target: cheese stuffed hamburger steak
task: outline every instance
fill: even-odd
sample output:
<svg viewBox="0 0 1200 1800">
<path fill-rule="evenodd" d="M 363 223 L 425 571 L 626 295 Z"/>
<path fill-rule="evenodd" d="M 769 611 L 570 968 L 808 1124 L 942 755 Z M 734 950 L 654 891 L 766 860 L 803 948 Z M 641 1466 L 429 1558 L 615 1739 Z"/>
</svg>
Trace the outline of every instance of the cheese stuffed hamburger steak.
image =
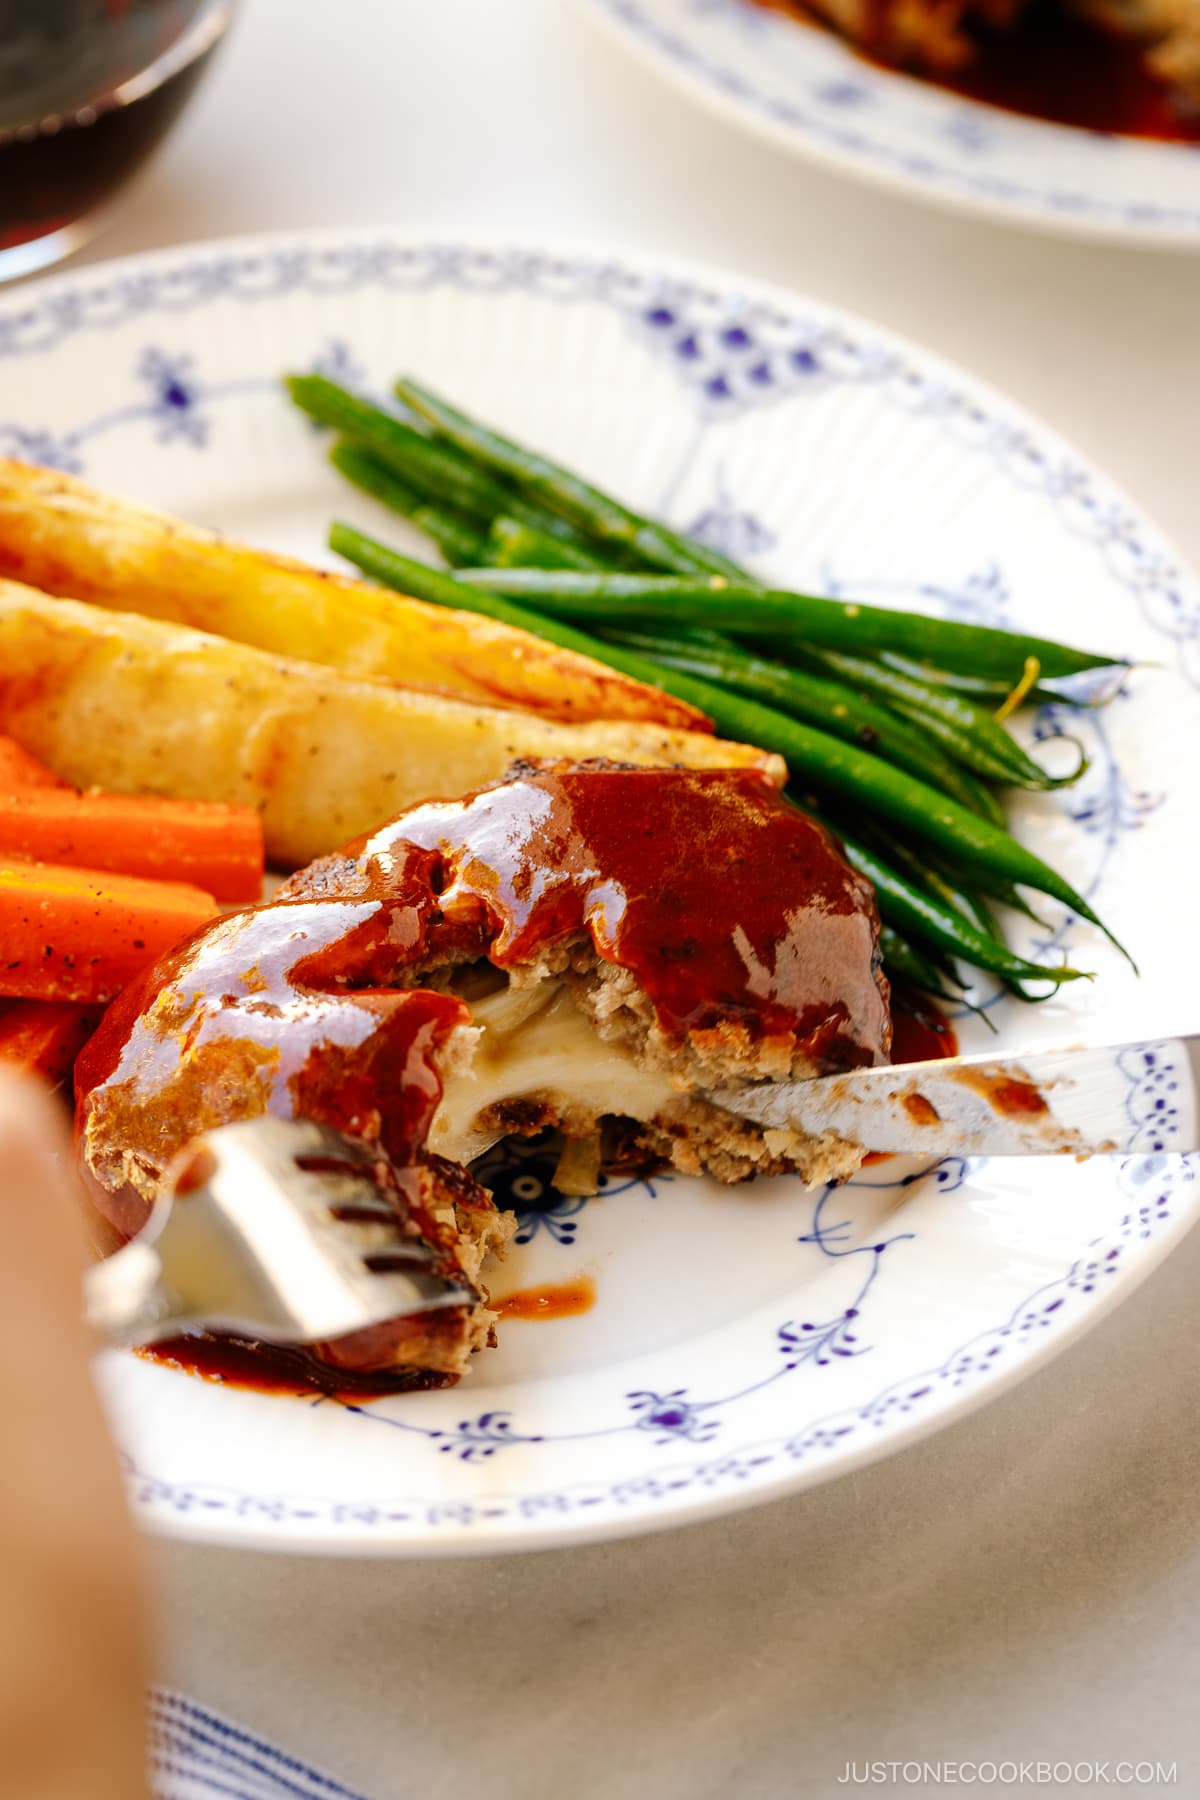
<svg viewBox="0 0 1200 1800">
<path fill-rule="evenodd" d="M 812 1184 L 852 1174 L 862 1151 L 838 1139 L 763 1128 L 738 1116 L 738 1096 L 750 1084 L 816 1076 L 888 1060 L 891 1024 L 873 893 L 823 827 L 793 807 L 759 771 L 694 771 L 591 764 L 515 767 L 505 780 L 459 799 L 425 803 L 290 878 L 269 903 L 221 918 L 191 937 L 117 999 L 77 1065 L 77 1127 L 81 1158 L 97 1204 L 124 1236 L 139 1229 L 175 1158 L 199 1132 L 267 1112 L 319 1121 L 369 1145 L 399 1212 L 476 1290 L 478 1301 L 315 1349 L 335 1368 L 390 1372 L 398 1385 L 453 1380 L 494 1330 L 480 1269 L 512 1229 L 467 1167 L 501 1137 L 558 1130 L 564 1143 L 559 1185 L 591 1192 L 607 1159 L 636 1155 L 729 1182 L 796 1169 Z"/>
</svg>

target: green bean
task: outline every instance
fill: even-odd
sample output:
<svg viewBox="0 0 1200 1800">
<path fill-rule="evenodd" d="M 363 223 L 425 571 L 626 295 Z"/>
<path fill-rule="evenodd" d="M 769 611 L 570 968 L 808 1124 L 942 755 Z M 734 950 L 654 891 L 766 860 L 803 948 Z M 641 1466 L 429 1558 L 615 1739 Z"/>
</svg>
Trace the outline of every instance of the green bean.
<svg viewBox="0 0 1200 1800">
<path fill-rule="evenodd" d="M 892 979 L 902 981 L 946 1002 L 955 1003 L 961 998 L 946 985 L 947 978 L 934 962 L 933 956 L 915 948 L 889 925 L 883 924 L 880 930 L 880 949 L 885 969 Z"/>
<path fill-rule="evenodd" d="M 991 793 L 939 750 L 926 734 L 844 685 L 769 662 L 718 638 L 717 645 L 675 641 L 646 634 L 622 633 L 619 639 L 660 665 L 700 676 L 723 687 L 762 700 L 791 715 L 847 741 L 864 746 L 1003 826 L 1005 817 Z"/>
<path fill-rule="evenodd" d="M 1037 856 L 999 828 L 923 782 L 864 751 L 747 698 L 731 695 L 708 681 L 650 663 L 619 646 L 571 630 L 570 646 L 672 693 L 710 716 L 721 735 L 779 752 L 793 768 L 827 790 L 890 819 L 917 836 L 950 853 L 969 868 L 993 869 L 1008 879 L 1049 894 L 1098 927 L 1128 956 L 1082 895 Z M 386 584 L 453 606 L 464 606 L 536 631 L 560 644 L 565 627 L 555 620 L 551 632 L 529 612 L 479 586 L 429 570 L 378 545 L 352 528 L 338 523 L 331 533 L 330 545 Z"/>
<path fill-rule="evenodd" d="M 655 666 L 644 659 L 617 646 L 605 644 L 558 621 L 545 619 L 540 615 L 499 598 L 479 588 L 466 586 L 460 579 L 405 556 L 342 521 L 335 521 L 329 532 L 329 547 L 357 566 L 365 574 L 381 584 L 430 603 L 484 615 L 523 630 L 615 668 L 652 687 L 671 691 Z"/>
<path fill-rule="evenodd" d="M 330 450 L 330 462 L 352 483 L 410 521 L 433 540 L 447 561 L 452 564 L 477 564 L 487 550 L 487 540 L 466 515 L 437 505 L 408 488 L 388 466 L 370 452 L 342 438 Z"/>
<path fill-rule="evenodd" d="M 501 516 L 492 520 L 490 531 L 490 545 L 485 545 L 485 557 L 490 556 L 496 567 L 525 566 L 547 568 L 601 571 L 612 565 L 579 544 L 573 544 L 515 519 Z"/>
<path fill-rule="evenodd" d="M 1089 977 L 1064 965 L 1043 967 L 1020 958 L 991 933 L 981 931 L 965 914 L 937 899 L 903 877 L 868 846 L 834 823 L 832 827 L 841 839 L 848 861 L 874 885 L 880 914 L 902 937 L 947 953 L 1003 978 L 1027 981 L 1046 981 L 1056 986 L 1065 981 Z"/>
<path fill-rule="evenodd" d="M 1003 934 L 987 901 L 982 894 L 963 884 L 951 868 L 930 869 L 940 894 L 951 896 L 977 927 L 1003 939 Z M 1044 930 L 1050 930 L 1012 885 L 990 880 L 983 885 L 983 894 L 987 894 L 1027 917 Z M 1016 998 L 1027 1004 L 1036 1004 L 1050 997 L 1050 993 L 1030 994 L 1022 981 L 1002 974 L 999 978 L 1004 987 Z"/>
<path fill-rule="evenodd" d="M 880 946 L 885 973 L 892 984 L 918 990 L 945 1004 L 961 1008 L 975 1015 L 994 1035 L 998 1029 L 989 1012 L 967 998 L 950 959 L 938 952 L 921 950 L 910 944 L 889 925 L 881 924 Z M 1047 998 L 1058 990 L 1050 988 Z"/>
<path fill-rule="evenodd" d="M 447 504 L 468 515 L 482 529 L 498 514 L 508 514 L 551 535 L 576 536 L 569 526 L 546 508 L 532 504 L 507 482 L 500 482 L 452 446 L 428 436 L 423 425 L 418 429 L 321 376 L 308 375 L 287 377 L 287 387 L 295 403 L 312 418 L 334 427 L 386 463 L 404 483 L 441 504 Z"/>
<path fill-rule="evenodd" d="M 1003 936 L 986 901 L 996 900 L 1023 915 L 1044 930 L 1050 929 L 1024 898 L 1017 887 L 989 870 L 976 869 L 970 873 L 955 867 L 951 860 L 933 855 L 918 856 L 911 848 L 875 827 L 871 836 L 881 854 L 934 896 L 966 913 L 979 928 Z"/>
<path fill-rule="evenodd" d="M 961 912 L 979 929 L 999 938 L 1001 934 L 983 904 L 965 881 L 956 881 L 945 874 L 933 858 L 922 856 L 877 825 L 859 826 L 858 834 L 862 841 L 915 885 L 948 907 Z"/>
<path fill-rule="evenodd" d="M 795 735 L 816 736 L 807 727 L 790 722 L 789 734 L 752 715 L 766 711 L 745 701 L 739 735 L 781 751 L 818 784 L 904 828 L 906 832 L 951 855 L 968 873 L 986 878 L 994 874 L 1052 896 L 1101 929 L 1124 955 L 1128 954 L 1082 896 L 1056 872 L 999 828 L 891 765 L 831 738 L 807 762 Z M 710 705 L 708 709 L 722 732 L 729 733 L 728 719 L 717 717 Z M 701 686 L 693 683 L 688 695 Z"/>
<path fill-rule="evenodd" d="M 715 551 L 634 512 L 562 466 L 477 423 L 409 378 L 395 383 L 396 396 L 424 417 L 437 433 L 488 468 L 501 473 L 587 534 L 631 548 L 653 565 L 685 573 L 708 572 L 726 576 L 740 574 L 735 565 Z"/>
<path fill-rule="evenodd" d="M 405 445 L 414 435 L 426 442 L 431 442 L 429 428 L 421 418 L 405 408 L 401 413 L 384 409 L 341 385 L 319 374 L 302 374 L 284 377 L 285 385 L 293 402 L 313 420 L 379 449 L 385 449 L 392 444 Z"/>
<path fill-rule="evenodd" d="M 918 723 L 940 742 L 946 752 L 988 779 L 1034 791 L 1047 791 L 1074 783 L 1089 765 L 1080 745 L 1078 766 L 1068 775 L 1053 778 L 1015 742 L 1001 722 L 969 697 L 864 658 L 826 649 L 803 652 L 803 660 L 819 670 L 874 694 L 911 721 Z"/>
<path fill-rule="evenodd" d="M 624 629 L 610 631 L 605 629 L 602 634 L 606 640 L 625 645 L 644 654 L 707 649 L 732 657 L 740 657 L 748 654 L 743 647 L 727 634 L 701 627 L 679 628 L 668 637 L 659 632 Z"/>
<path fill-rule="evenodd" d="M 934 861 L 941 876 L 957 893 L 969 887 L 975 895 L 977 905 L 983 906 L 984 900 L 997 902 L 1027 918 L 1045 932 L 1052 928 L 1033 908 L 1015 885 L 991 871 L 976 869 L 969 873 L 956 866 L 952 858 L 945 856 Z M 990 916 L 990 908 L 984 907 L 985 912 Z"/>
<path fill-rule="evenodd" d="M 1026 697 L 1025 704 L 1064 704 L 1083 709 L 1109 704 L 1120 688 L 1131 666 L 1123 661 L 1048 682 L 1039 678 Z M 1012 692 L 1014 682 L 951 672 L 923 662 L 916 662 L 890 651 L 881 651 L 877 659 L 884 667 L 937 687 L 966 695 L 984 707 L 1000 707 Z"/>
<path fill-rule="evenodd" d="M 869 654 L 889 649 L 937 662 L 947 669 L 1019 680 L 1028 658 L 1036 656 L 1047 678 L 1113 663 L 1115 659 L 1033 637 L 908 612 L 816 597 L 786 590 L 762 588 L 721 575 L 612 575 L 509 569 L 499 593 L 531 603 L 558 616 L 604 618 L 613 626 L 622 621 L 710 624 L 746 636 L 766 638 L 774 642 L 817 646 Z"/>
<path fill-rule="evenodd" d="M 981 878 L 978 872 L 970 879 L 935 858 L 920 858 L 907 846 L 875 827 L 869 827 L 861 834 L 866 843 L 914 884 L 947 906 L 964 914 L 976 928 L 1004 942 L 1003 934 L 983 894 L 990 894 L 1028 917 L 1044 929 L 1048 929 L 1014 887 L 987 874 Z M 1049 997 L 1049 993 L 1029 994 L 1021 981 L 1010 975 L 1000 975 L 1001 984 L 1017 998 L 1026 1003 L 1037 1003 Z"/>
</svg>

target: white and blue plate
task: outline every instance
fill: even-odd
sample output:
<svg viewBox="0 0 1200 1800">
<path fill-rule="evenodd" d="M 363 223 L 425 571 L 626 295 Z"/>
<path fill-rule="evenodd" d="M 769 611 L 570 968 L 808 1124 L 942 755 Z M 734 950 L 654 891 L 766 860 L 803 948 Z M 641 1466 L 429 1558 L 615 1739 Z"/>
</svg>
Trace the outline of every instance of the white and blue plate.
<svg viewBox="0 0 1200 1800">
<path fill-rule="evenodd" d="M 1106 710 L 1072 716 L 1046 708 L 1024 725 L 1050 758 L 1063 731 L 1082 736 L 1092 767 L 1078 789 L 1020 800 L 1017 828 L 1082 889 L 1139 958 L 1139 979 L 1096 931 L 1046 903 L 1046 928 L 1010 920 L 1017 944 L 1035 958 L 1068 957 L 1097 976 L 1038 1008 L 979 991 L 999 1038 L 969 1017 L 957 1022 L 965 1048 L 1172 1036 L 1200 1020 L 1191 857 L 1200 824 L 1200 598 L 1168 548 L 1134 508 L 1052 433 L 950 366 L 832 308 L 695 267 L 383 235 L 242 241 L 133 259 L 16 291 L 0 304 L 0 452 L 43 461 L 245 539 L 328 562 L 324 532 L 337 513 L 404 544 L 406 526 L 344 487 L 325 462 L 326 438 L 283 399 L 282 371 L 320 368 L 381 394 L 403 369 L 741 559 L 801 586 L 1044 632 L 1152 662 Z M 598 1299 L 588 1314 L 553 1322 L 510 1321 L 459 1388 L 346 1407 L 231 1390 L 121 1353 L 101 1357 L 104 1387 L 142 1522 L 175 1536 L 294 1550 L 411 1554 L 537 1548 L 666 1527 L 781 1496 L 902 1448 L 1010 1386 L 1092 1325 L 1166 1256 L 1198 1212 L 1197 1160 L 1177 1153 L 1169 1058 L 1125 1057 L 1119 1157 L 877 1164 L 845 1187 L 810 1194 L 792 1177 L 734 1189 L 676 1176 L 613 1183 L 588 1202 L 555 1195 L 550 1162 L 534 1146 L 492 1160 L 489 1178 L 521 1220 L 516 1250 L 495 1284 L 500 1292 L 591 1276 Z"/>
<path fill-rule="evenodd" d="M 835 36 L 747 0 L 580 0 L 586 11 L 657 73 L 718 114 L 787 150 L 887 188 L 978 215 L 997 217 L 1059 233 L 1146 245 L 1194 246 L 1200 242 L 1200 145 L 1144 140 L 1050 123 L 972 100 L 865 60 Z"/>
</svg>

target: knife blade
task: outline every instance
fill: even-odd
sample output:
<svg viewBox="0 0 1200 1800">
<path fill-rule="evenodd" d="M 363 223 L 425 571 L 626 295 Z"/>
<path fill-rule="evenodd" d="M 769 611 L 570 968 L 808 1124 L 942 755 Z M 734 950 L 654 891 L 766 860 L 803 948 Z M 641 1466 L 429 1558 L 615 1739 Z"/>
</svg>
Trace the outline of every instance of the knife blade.
<svg viewBox="0 0 1200 1800">
<path fill-rule="evenodd" d="M 939 1155 L 1131 1154 L 1200 1149 L 1200 1038 L 1192 1036 L 1107 1046 L 1043 1050 L 1008 1056 L 983 1055 L 861 1069 L 811 1080 L 751 1084 L 735 1094 L 715 1089 L 704 1097 L 767 1128 L 793 1129 L 815 1137 L 825 1132 L 873 1151 Z"/>
</svg>

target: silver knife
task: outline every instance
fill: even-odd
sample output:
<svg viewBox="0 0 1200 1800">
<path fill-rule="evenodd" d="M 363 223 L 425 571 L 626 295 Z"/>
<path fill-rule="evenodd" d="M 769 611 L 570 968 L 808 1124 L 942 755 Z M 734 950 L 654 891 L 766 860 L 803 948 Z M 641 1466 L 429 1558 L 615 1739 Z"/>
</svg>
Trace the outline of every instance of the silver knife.
<svg viewBox="0 0 1200 1800">
<path fill-rule="evenodd" d="M 805 1081 L 753 1084 L 736 1092 L 711 1090 L 705 1098 L 766 1127 L 797 1130 L 815 1136 L 825 1132 L 873 1151 L 941 1155 L 1137 1154 L 1200 1149 L 1200 1038 L 1188 1037 L 1110 1046 L 1059 1049 L 1007 1056 L 983 1055 L 871 1068 Z"/>
</svg>

